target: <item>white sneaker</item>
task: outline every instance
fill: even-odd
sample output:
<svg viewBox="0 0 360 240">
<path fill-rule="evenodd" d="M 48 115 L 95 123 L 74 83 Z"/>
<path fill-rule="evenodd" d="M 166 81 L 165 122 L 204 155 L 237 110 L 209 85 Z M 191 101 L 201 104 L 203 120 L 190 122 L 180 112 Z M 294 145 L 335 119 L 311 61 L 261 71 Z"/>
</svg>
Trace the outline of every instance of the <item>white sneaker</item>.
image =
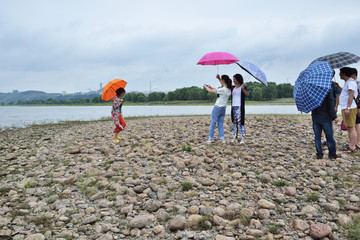
<svg viewBox="0 0 360 240">
<path fill-rule="evenodd" d="M 241 139 L 240 144 L 241 145 L 245 145 L 245 143 L 244 139 Z"/>
<path fill-rule="evenodd" d="M 229 141 L 232 143 L 233 143 L 237 141 L 237 140 L 238 139 L 234 138 Z"/>
<path fill-rule="evenodd" d="M 213 141 L 211 140 L 207 140 L 206 144 L 207 143 L 208 144 L 212 144 Z"/>
<path fill-rule="evenodd" d="M 225 144 L 227 142 L 225 141 L 227 140 L 223 139 L 221 140 L 220 140 L 222 144 Z"/>
</svg>

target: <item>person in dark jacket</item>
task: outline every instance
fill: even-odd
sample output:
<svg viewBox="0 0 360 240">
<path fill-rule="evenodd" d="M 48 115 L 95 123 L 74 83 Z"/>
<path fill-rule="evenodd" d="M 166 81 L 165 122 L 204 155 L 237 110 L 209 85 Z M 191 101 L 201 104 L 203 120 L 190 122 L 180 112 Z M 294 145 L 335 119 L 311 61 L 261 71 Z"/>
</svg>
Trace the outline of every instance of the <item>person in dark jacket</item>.
<svg viewBox="0 0 360 240">
<path fill-rule="evenodd" d="M 312 111 L 312 115 L 313 129 L 315 136 L 315 144 L 317 159 L 323 159 L 323 153 L 321 141 L 321 134 L 323 130 L 325 132 L 326 140 L 329 151 L 328 155 L 330 159 L 337 159 L 336 148 L 336 143 L 333 136 L 333 130 L 332 121 L 335 121 L 335 123 L 338 123 L 337 115 L 335 111 L 334 102 L 331 90 L 330 90 L 321 105 Z"/>
</svg>

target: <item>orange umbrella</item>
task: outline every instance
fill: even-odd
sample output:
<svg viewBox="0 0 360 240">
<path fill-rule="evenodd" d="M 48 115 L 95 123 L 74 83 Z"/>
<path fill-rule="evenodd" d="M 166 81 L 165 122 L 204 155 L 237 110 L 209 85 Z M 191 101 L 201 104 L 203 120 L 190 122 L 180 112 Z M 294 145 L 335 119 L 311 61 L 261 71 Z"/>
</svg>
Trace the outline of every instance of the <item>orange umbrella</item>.
<svg viewBox="0 0 360 240">
<path fill-rule="evenodd" d="M 102 100 L 107 101 L 108 101 L 113 98 L 116 94 L 116 90 L 120 88 L 125 88 L 125 87 L 127 83 L 126 81 L 119 79 L 114 79 L 106 84 L 102 92 Z"/>
</svg>

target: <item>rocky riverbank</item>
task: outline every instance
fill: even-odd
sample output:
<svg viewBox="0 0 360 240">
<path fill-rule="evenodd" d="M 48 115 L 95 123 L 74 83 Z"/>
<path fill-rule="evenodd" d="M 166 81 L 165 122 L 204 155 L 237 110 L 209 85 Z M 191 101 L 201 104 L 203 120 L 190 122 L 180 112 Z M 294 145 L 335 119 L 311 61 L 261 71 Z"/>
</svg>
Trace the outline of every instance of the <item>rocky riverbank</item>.
<svg viewBox="0 0 360 240">
<path fill-rule="evenodd" d="M 24 129 L 9 130 L 0 133 L 0 239 L 147 239 L 286 239 L 346 239 L 346 226 L 355 222 L 360 210 L 360 155 L 340 153 L 342 158 L 316 160 L 310 116 L 253 116 L 246 117 L 247 135 L 246 145 L 240 146 L 236 143 L 206 145 L 210 116 L 149 118 L 129 119 L 120 144 L 112 143 L 112 122 L 106 121 L 35 126 Z M 341 150 L 341 144 L 348 140 L 336 126 L 335 138 Z M 225 130 L 226 137 L 230 138 L 230 123 Z M 229 115 L 225 121 L 229 123 Z"/>
</svg>

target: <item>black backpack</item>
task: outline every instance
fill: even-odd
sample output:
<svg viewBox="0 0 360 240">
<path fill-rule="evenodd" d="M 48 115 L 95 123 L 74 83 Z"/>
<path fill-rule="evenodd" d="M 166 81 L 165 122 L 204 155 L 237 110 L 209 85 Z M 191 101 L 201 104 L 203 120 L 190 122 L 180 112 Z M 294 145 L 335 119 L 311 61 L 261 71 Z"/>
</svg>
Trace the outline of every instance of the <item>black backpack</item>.
<svg viewBox="0 0 360 240">
<path fill-rule="evenodd" d="M 356 99 L 354 96 L 354 100 L 357 105 L 357 108 L 360 108 L 360 90 L 359 85 L 357 82 L 357 87 L 358 95 Z"/>
</svg>

